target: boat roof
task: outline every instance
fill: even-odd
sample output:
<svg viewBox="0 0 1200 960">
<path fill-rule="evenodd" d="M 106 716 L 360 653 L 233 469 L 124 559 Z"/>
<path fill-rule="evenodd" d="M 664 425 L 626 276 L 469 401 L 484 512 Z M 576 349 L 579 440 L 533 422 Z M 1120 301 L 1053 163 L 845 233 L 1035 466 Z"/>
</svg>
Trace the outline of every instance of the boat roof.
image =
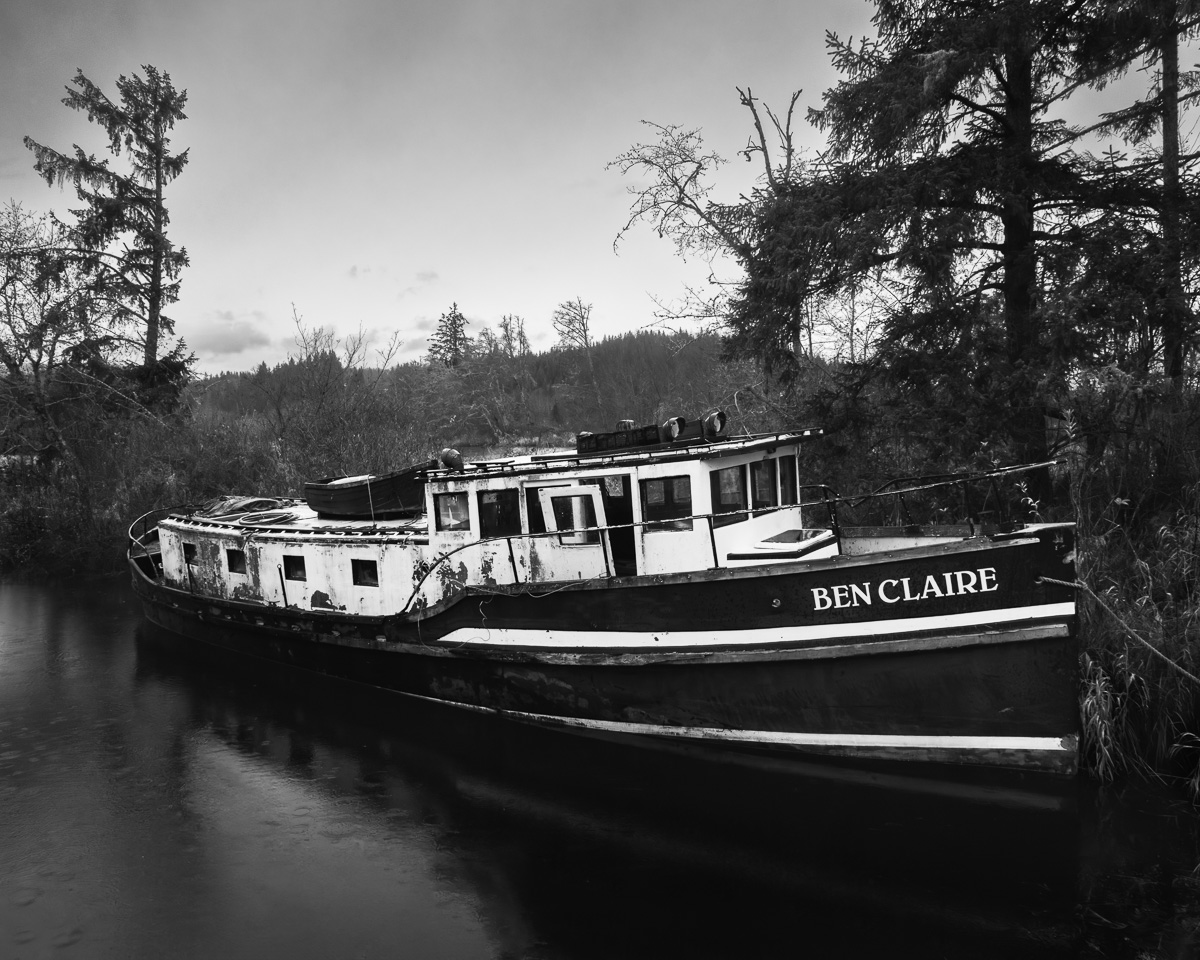
<svg viewBox="0 0 1200 960">
<path fill-rule="evenodd" d="M 583 453 L 574 450 L 468 462 L 460 468 L 445 466 L 428 468 L 427 478 L 431 480 L 473 479 L 587 469 L 592 470 L 633 467 L 642 465 L 687 460 L 705 460 L 732 456 L 797 444 L 824 436 L 824 428 L 807 428 L 800 430 L 774 433 L 750 434 L 739 437 L 712 439 L 696 439 L 685 442 L 669 442 L 653 445 Z"/>
</svg>

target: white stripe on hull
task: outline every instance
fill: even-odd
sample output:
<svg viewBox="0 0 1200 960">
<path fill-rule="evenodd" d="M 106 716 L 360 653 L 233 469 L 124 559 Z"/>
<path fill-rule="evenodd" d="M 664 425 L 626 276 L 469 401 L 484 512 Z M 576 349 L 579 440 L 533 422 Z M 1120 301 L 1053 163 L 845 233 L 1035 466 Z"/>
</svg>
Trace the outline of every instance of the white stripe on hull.
<svg viewBox="0 0 1200 960">
<path fill-rule="evenodd" d="M 598 733 L 704 742 L 715 742 L 747 747 L 787 749 L 799 752 L 866 759 L 1017 767 L 1044 770 L 1070 775 L 1075 774 L 1077 759 L 1077 738 L 1073 735 L 1058 737 L 1038 737 L 884 734 L 813 733 L 679 726 L 566 717 L 444 701 L 436 701 L 473 711 L 497 715 L 526 723 Z"/>
<path fill-rule="evenodd" d="M 517 646 L 526 648 L 627 649 L 731 647 L 786 643 L 792 644 L 882 636 L 961 630 L 968 628 L 1027 623 L 1039 620 L 1071 618 L 1075 615 L 1075 602 L 1061 603 L 937 616 L 847 623 L 705 631 L 666 630 L 662 631 L 544 630 L 474 626 L 458 628 L 438 640 L 436 644 L 451 646 Z"/>
<path fill-rule="evenodd" d="M 558 717 L 517 711 L 500 711 L 508 716 L 544 723 L 548 722 L 613 732 L 724 741 L 751 744 L 806 747 L 882 748 L 893 751 L 906 749 L 923 750 L 968 751 L 994 750 L 1007 751 L 1070 752 L 1074 749 L 1068 737 L 999 737 L 944 735 L 940 736 L 831 733 L 807 733 L 661 725 Z"/>
</svg>

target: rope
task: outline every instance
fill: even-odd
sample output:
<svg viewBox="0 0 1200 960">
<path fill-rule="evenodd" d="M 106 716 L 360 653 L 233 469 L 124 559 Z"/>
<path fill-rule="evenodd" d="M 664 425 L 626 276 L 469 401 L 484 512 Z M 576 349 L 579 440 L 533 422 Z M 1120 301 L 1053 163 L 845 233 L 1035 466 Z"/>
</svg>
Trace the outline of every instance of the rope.
<svg viewBox="0 0 1200 960">
<path fill-rule="evenodd" d="M 1064 581 L 1042 576 L 1037 579 L 1036 583 L 1045 583 L 1084 591 L 1106 612 L 1121 626 L 1128 635 L 1146 647 L 1149 651 L 1185 676 L 1200 687 L 1200 678 L 1190 672 L 1185 668 L 1171 659 L 1132 628 L 1083 581 Z"/>
</svg>

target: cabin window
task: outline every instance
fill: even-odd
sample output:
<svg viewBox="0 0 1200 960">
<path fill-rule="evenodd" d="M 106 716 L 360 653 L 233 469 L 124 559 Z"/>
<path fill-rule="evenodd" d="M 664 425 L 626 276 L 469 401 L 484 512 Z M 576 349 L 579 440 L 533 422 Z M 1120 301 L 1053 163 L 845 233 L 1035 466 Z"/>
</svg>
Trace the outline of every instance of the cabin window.
<svg viewBox="0 0 1200 960">
<path fill-rule="evenodd" d="M 455 531 L 468 529 L 470 524 L 469 518 L 468 495 L 464 492 L 435 494 L 434 498 L 436 525 L 436 529 L 440 531 Z"/>
<path fill-rule="evenodd" d="M 547 533 L 548 529 L 543 511 L 540 496 L 542 490 L 553 489 L 557 486 L 564 486 L 560 485 L 526 487 L 526 501 L 528 521 L 528 533 L 533 534 Z"/>
<path fill-rule="evenodd" d="M 594 503 L 591 495 L 570 494 L 570 495 L 551 496 L 550 500 L 556 526 L 560 535 L 560 542 L 566 544 L 594 544 L 600 542 L 599 530 L 594 529 L 597 525 Z"/>
<path fill-rule="evenodd" d="M 753 462 L 749 465 L 750 473 L 750 485 L 752 501 L 752 507 L 756 509 L 765 509 L 778 505 L 777 488 L 777 461 L 773 459 L 766 459 L 758 462 Z"/>
<path fill-rule="evenodd" d="M 305 560 L 303 556 L 291 555 L 283 555 L 283 570 L 285 579 L 297 581 L 307 581 L 306 573 Z"/>
<path fill-rule="evenodd" d="M 747 497 L 745 470 L 740 466 L 715 470 L 710 475 L 712 499 L 713 526 L 718 527 L 741 521 L 746 519 Z"/>
<path fill-rule="evenodd" d="M 197 549 L 195 544 L 184 542 L 183 545 L 183 555 L 185 564 L 195 564 Z"/>
<path fill-rule="evenodd" d="M 541 507 L 539 496 L 539 488 L 527 488 L 526 495 L 529 529 L 530 534 L 546 533 L 547 529 Z"/>
<path fill-rule="evenodd" d="M 685 476 L 644 480 L 640 481 L 642 512 L 648 530 L 692 530 L 692 498 L 690 478 Z"/>
<path fill-rule="evenodd" d="M 376 560 L 352 559 L 351 561 L 353 585 L 378 587 L 379 583 Z"/>
<path fill-rule="evenodd" d="M 493 491 L 481 491 L 478 495 L 478 503 L 480 523 L 480 536 L 486 538 L 519 535 L 521 531 L 519 491 L 513 489 Z"/>
<path fill-rule="evenodd" d="M 245 552 L 239 549 L 227 549 L 227 562 L 229 573 L 244 574 L 247 572 Z"/>
<path fill-rule="evenodd" d="M 779 458 L 780 500 L 782 505 L 794 505 L 798 503 L 797 459 L 795 455 L 787 455 Z"/>
</svg>

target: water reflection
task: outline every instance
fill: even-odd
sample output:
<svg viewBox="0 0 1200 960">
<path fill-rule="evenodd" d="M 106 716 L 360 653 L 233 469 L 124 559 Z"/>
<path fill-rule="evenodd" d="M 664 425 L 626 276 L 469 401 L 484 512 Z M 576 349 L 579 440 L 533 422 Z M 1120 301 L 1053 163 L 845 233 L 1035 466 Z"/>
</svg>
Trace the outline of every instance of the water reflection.
<svg viewBox="0 0 1200 960">
<path fill-rule="evenodd" d="M 245 957 L 750 957 L 813 952 L 844 957 L 900 952 L 982 956 L 1070 956 L 1078 825 L 1071 809 L 1029 811 L 947 802 L 856 787 L 706 771 L 667 758 L 636 756 L 559 734 L 532 731 L 273 669 L 179 655 L 160 632 L 143 623 L 123 583 L 64 591 L 39 586 L 0 589 L 0 956 Z"/>
</svg>

